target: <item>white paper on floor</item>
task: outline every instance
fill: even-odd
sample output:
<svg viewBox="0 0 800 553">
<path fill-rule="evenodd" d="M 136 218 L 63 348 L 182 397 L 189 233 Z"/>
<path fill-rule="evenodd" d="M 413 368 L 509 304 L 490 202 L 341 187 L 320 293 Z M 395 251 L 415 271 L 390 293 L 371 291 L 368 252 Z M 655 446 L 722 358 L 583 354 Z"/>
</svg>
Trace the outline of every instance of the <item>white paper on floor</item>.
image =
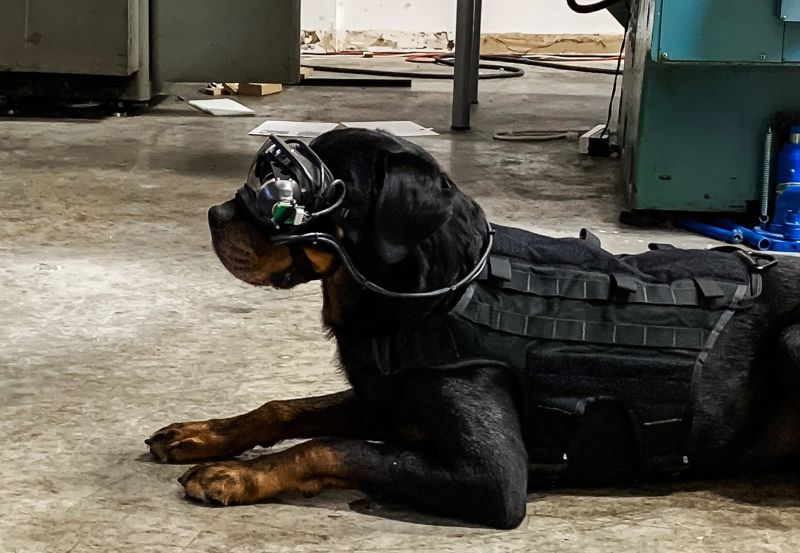
<svg viewBox="0 0 800 553">
<path fill-rule="evenodd" d="M 289 121 L 267 120 L 248 133 L 249 135 L 266 136 L 273 134 L 280 136 L 312 138 L 336 128 L 339 123 Z"/>
<path fill-rule="evenodd" d="M 224 98 L 222 99 L 196 100 L 188 101 L 189 105 L 208 113 L 212 115 L 221 116 L 252 115 L 256 114 L 253 110 L 231 99 Z"/>
<path fill-rule="evenodd" d="M 430 128 L 424 127 L 412 121 L 373 121 L 369 122 L 343 122 L 344 127 L 378 130 L 383 130 L 400 137 L 423 136 L 435 136 L 439 134 Z"/>
</svg>

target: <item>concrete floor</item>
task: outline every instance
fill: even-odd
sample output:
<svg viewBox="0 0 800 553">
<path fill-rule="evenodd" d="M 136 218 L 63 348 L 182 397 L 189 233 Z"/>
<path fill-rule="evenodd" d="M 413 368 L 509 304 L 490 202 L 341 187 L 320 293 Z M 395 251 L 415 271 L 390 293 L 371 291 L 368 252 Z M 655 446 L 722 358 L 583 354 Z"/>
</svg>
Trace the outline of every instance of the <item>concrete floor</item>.
<svg viewBox="0 0 800 553">
<path fill-rule="evenodd" d="M 173 97 L 143 116 L 100 120 L 0 120 L 0 464 L 0 550 L 21 552 L 148 551 L 573 551 L 577 552 L 680 551 L 797 551 L 800 546 L 800 488 L 794 476 L 770 476 L 754 480 L 650 485 L 639 489 L 565 490 L 530 495 L 527 519 L 517 531 L 499 532 L 426 517 L 350 492 L 329 493 L 312 499 L 289 496 L 258 506 L 213 509 L 184 501 L 176 478 L 185 468 L 152 463 L 141 440 L 168 422 L 240 413 L 267 400 L 336 391 L 346 384 L 332 366 L 333 346 L 320 335 L 318 285 L 305 285 L 290 292 L 252 289 L 229 276 L 211 253 L 205 222 L 206 207 L 229 197 L 240 183 L 259 140 L 245 134 L 263 118 L 341 120 L 412 119 L 442 131 L 442 136 L 419 139 L 496 220 L 556 235 L 575 235 L 581 226 L 591 227 L 613 251 L 641 251 L 651 241 L 705 247 L 707 240 L 662 230 L 634 231 L 615 224 L 621 201 L 615 183 L 617 162 L 577 157 L 573 143 L 501 143 L 490 140 L 492 130 L 514 126 L 541 128 L 588 128 L 605 119 L 611 77 L 533 70 L 523 79 L 485 82 L 472 134 L 449 134 L 449 83 L 425 81 L 404 90 L 293 88 L 264 99 L 242 99 L 257 111 L 256 118 L 212 118 Z"/>
</svg>

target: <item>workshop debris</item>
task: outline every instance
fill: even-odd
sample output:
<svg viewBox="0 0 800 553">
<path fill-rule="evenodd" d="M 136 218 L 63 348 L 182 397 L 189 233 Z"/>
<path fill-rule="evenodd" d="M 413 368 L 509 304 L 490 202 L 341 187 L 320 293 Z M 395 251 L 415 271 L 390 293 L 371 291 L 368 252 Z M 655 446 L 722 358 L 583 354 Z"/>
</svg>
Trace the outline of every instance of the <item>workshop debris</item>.
<svg viewBox="0 0 800 553">
<path fill-rule="evenodd" d="M 300 70 L 300 80 L 301 82 L 310 77 L 313 75 L 314 71 L 312 68 L 308 67 L 301 67 Z"/>
<path fill-rule="evenodd" d="M 339 126 L 338 123 L 317 122 L 281 121 L 277 120 L 266 120 L 248 133 L 249 135 L 260 136 L 268 136 L 272 134 L 287 137 L 297 137 L 312 138 L 334 129 Z"/>
<path fill-rule="evenodd" d="M 279 93 L 282 91 L 282 84 L 278 83 L 240 83 L 238 86 L 238 95 L 257 96 L 264 96 Z"/>
<path fill-rule="evenodd" d="M 211 82 L 205 87 L 199 89 L 200 92 L 207 95 L 216 96 L 222 96 L 224 93 L 224 89 L 220 84 Z"/>
<path fill-rule="evenodd" d="M 412 121 L 373 121 L 369 122 L 341 122 L 345 127 L 375 130 L 382 130 L 400 137 L 425 136 L 436 136 L 439 134 L 430 128 L 424 127 Z"/>
<path fill-rule="evenodd" d="M 235 95 L 238 94 L 239 88 L 239 83 L 222 83 L 222 85 L 223 91 L 227 94 Z"/>
<path fill-rule="evenodd" d="M 253 110 L 229 98 L 219 98 L 221 99 L 203 100 L 193 100 L 189 101 L 189 105 L 208 113 L 212 115 L 221 116 L 232 116 L 255 115 Z"/>
<path fill-rule="evenodd" d="M 231 82 L 219 83 L 211 82 L 205 87 L 199 90 L 203 93 L 214 96 L 229 95 L 264 96 L 282 92 L 283 86 L 279 83 L 239 83 Z"/>
<path fill-rule="evenodd" d="M 385 131 L 401 137 L 426 136 L 438 136 L 437 132 L 412 121 L 383 121 L 334 123 L 330 122 L 314 122 L 267 120 L 252 130 L 247 134 L 257 136 L 267 136 L 274 134 L 279 136 L 312 138 L 334 129 L 340 125 L 345 127 Z"/>
</svg>

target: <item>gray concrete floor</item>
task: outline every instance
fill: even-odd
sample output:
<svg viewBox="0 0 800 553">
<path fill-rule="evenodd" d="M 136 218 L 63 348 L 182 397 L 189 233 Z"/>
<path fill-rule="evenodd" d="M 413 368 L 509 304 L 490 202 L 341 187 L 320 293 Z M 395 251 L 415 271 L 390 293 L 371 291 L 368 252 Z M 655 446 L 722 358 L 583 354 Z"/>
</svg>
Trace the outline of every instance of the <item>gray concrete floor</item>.
<svg viewBox="0 0 800 553">
<path fill-rule="evenodd" d="M 290 88 L 273 97 L 241 100 L 256 110 L 256 118 L 216 118 L 202 114 L 173 97 L 143 116 L 100 120 L 0 120 L 0 551 L 207 551 L 573 551 L 577 552 L 680 551 L 797 551 L 800 546 L 800 487 L 793 476 L 770 476 L 753 480 L 649 485 L 640 489 L 564 490 L 530 495 L 527 519 L 517 531 L 499 532 L 426 517 L 349 492 L 330 493 L 311 499 L 287 496 L 263 505 L 213 509 L 186 502 L 175 479 L 185 467 L 152 464 L 141 441 L 152 431 L 168 422 L 237 414 L 272 399 L 336 391 L 347 385 L 332 367 L 333 347 L 319 332 L 319 286 L 311 284 L 289 291 L 256 290 L 234 280 L 213 257 L 205 224 L 206 207 L 229 197 L 242 179 L 259 140 L 245 134 L 264 118 L 339 120 L 412 119 L 442 131 L 442 136 L 419 139 L 497 221 L 557 235 L 575 235 L 581 226 L 591 227 L 613 251 L 642 251 L 650 241 L 705 247 L 707 240 L 665 230 L 635 231 L 615 224 L 621 200 L 615 184 L 617 162 L 577 157 L 573 143 L 498 143 L 489 139 L 493 130 L 515 126 L 547 129 L 586 128 L 604 120 L 611 77 L 532 70 L 524 79 L 484 82 L 473 133 L 449 134 L 449 82 L 418 82 L 409 90 Z M 188 97 L 199 96 L 192 88 L 180 88 Z"/>
</svg>

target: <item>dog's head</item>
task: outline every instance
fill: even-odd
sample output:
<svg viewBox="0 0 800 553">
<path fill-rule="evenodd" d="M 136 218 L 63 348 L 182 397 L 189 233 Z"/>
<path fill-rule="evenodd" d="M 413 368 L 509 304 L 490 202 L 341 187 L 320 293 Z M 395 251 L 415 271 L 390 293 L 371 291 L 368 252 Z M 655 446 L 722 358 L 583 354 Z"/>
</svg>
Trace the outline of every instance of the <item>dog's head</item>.
<svg viewBox="0 0 800 553">
<path fill-rule="evenodd" d="M 343 242 L 353 260 L 366 276 L 385 286 L 404 291 L 411 291 L 429 285 L 432 273 L 442 273 L 440 285 L 446 285 L 471 262 L 457 260 L 482 247 L 483 215 L 476 203 L 460 192 L 431 156 L 414 144 L 382 132 L 347 129 L 324 134 L 311 143 L 311 147 L 335 176 L 346 184 L 346 193 L 342 206 L 323 219 L 314 230 L 334 235 Z M 322 275 L 330 275 L 339 264 L 335 254 L 324 247 L 306 244 L 292 248 L 274 243 L 240 200 L 234 199 L 209 209 L 209 222 L 214 248 L 221 262 L 236 277 L 251 284 L 288 288 Z M 454 233 L 466 242 L 477 242 L 474 246 L 441 239 L 445 235 Z"/>
</svg>

